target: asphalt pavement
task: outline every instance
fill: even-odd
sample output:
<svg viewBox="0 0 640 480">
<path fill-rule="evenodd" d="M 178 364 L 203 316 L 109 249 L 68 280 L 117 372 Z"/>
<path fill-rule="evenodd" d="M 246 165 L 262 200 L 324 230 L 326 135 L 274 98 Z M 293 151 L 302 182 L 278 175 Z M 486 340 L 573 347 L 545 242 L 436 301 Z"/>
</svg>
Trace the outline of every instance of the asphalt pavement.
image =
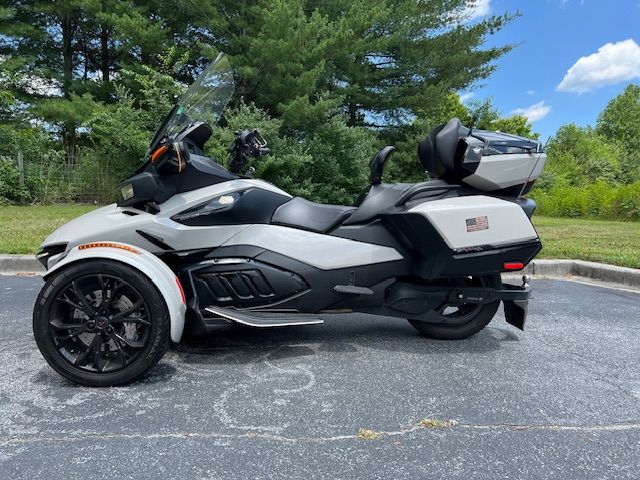
<svg viewBox="0 0 640 480">
<path fill-rule="evenodd" d="M 0 479 L 39 478 L 326 479 L 377 478 L 516 479 L 640 479 L 640 294 L 556 280 L 536 280 L 525 333 L 507 325 L 501 312 L 486 329 L 466 341 L 446 342 L 424 339 L 405 321 L 361 315 L 325 317 L 325 325 L 263 331 L 235 330 L 173 348 L 147 378 L 129 386 L 105 389 L 80 388 L 57 375 L 40 356 L 31 333 L 31 306 L 43 281 L 38 277 L 0 277 Z M 372 430 L 368 439 L 358 438 L 360 429 Z"/>
</svg>

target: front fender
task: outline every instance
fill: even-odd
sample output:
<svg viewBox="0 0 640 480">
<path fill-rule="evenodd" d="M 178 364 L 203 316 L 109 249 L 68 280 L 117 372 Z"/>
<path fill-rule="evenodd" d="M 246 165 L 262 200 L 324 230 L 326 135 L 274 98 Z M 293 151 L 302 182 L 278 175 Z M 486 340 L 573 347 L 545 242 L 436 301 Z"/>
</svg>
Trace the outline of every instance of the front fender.
<svg viewBox="0 0 640 480">
<path fill-rule="evenodd" d="M 165 263 L 149 252 L 136 246 L 117 242 L 96 242 L 77 246 L 71 249 L 67 255 L 46 272 L 45 278 L 73 263 L 91 259 L 107 259 L 124 263 L 136 269 L 145 275 L 156 287 L 164 299 L 170 318 L 170 334 L 173 342 L 179 342 L 184 329 L 186 306 L 183 291 L 178 279 L 174 273 Z"/>
</svg>

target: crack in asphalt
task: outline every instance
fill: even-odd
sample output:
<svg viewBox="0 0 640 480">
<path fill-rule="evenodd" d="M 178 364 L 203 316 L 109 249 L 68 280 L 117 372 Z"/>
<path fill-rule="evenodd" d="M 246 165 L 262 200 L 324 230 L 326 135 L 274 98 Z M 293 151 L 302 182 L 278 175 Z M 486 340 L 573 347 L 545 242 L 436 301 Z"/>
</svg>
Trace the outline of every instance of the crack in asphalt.
<svg viewBox="0 0 640 480">
<path fill-rule="evenodd" d="M 270 433 L 251 432 L 235 434 L 231 433 L 209 432 L 173 432 L 149 434 L 135 433 L 109 433 L 103 434 L 94 432 L 78 434 L 53 436 L 8 436 L 0 437 L 0 445 L 25 444 L 46 442 L 53 443 L 86 440 L 139 439 L 144 440 L 167 439 L 226 439 L 230 440 L 247 439 L 258 439 L 289 443 L 324 443 L 348 440 L 373 441 L 359 438 L 357 434 L 326 436 L 305 436 L 291 437 Z M 425 427 L 418 423 L 409 427 L 388 431 L 375 431 L 379 438 L 402 436 L 420 431 L 442 432 L 459 429 L 501 431 L 551 431 L 584 433 L 629 431 L 640 430 L 640 423 L 620 423 L 597 425 L 530 424 L 482 424 L 460 423 L 449 419 L 450 424 L 443 427 Z"/>
</svg>

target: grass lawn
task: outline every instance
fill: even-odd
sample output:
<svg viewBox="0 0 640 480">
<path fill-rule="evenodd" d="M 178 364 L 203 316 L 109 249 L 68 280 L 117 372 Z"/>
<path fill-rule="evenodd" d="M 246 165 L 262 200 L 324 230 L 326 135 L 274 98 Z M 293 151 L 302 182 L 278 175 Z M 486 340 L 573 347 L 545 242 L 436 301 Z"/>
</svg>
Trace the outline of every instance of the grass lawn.
<svg viewBox="0 0 640 480">
<path fill-rule="evenodd" d="M 28 206 L 0 206 L 0 253 L 23 254 L 37 253 L 39 246 L 46 237 L 57 228 L 72 219 L 98 207 L 94 205 L 72 204 L 58 204 L 56 205 Z"/>
<path fill-rule="evenodd" d="M 640 268 L 640 222 L 627 222 L 558 218 L 534 216 L 534 224 L 542 240 L 544 248 L 540 258 L 570 258 L 594 261 L 636 268 Z M 97 208 L 93 205 L 73 205 L 19 206 L 0 206 L 0 253 L 27 254 L 36 253 L 43 239 L 56 228 L 71 219 Z"/>
<path fill-rule="evenodd" d="M 629 222 L 564 218 L 538 217 L 534 215 L 533 222 L 542 240 L 543 248 L 539 258 L 557 258 L 578 259 L 605 263 L 634 268 L 640 268 L 640 222 Z"/>
</svg>

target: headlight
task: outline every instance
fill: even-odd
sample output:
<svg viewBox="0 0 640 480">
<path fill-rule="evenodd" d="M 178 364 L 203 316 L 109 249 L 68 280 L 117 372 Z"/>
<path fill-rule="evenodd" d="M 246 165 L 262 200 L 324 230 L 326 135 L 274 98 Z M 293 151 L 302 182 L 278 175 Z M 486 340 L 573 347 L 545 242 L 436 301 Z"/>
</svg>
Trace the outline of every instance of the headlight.
<svg viewBox="0 0 640 480">
<path fill-rule="evenodd" d="M 122 187 L 121 188 L 121 193 L 124 200 L 127 200 L 133 197 L 134 195 L 133 185 L 132 184 L 128 184 Z"/>
</svg>

